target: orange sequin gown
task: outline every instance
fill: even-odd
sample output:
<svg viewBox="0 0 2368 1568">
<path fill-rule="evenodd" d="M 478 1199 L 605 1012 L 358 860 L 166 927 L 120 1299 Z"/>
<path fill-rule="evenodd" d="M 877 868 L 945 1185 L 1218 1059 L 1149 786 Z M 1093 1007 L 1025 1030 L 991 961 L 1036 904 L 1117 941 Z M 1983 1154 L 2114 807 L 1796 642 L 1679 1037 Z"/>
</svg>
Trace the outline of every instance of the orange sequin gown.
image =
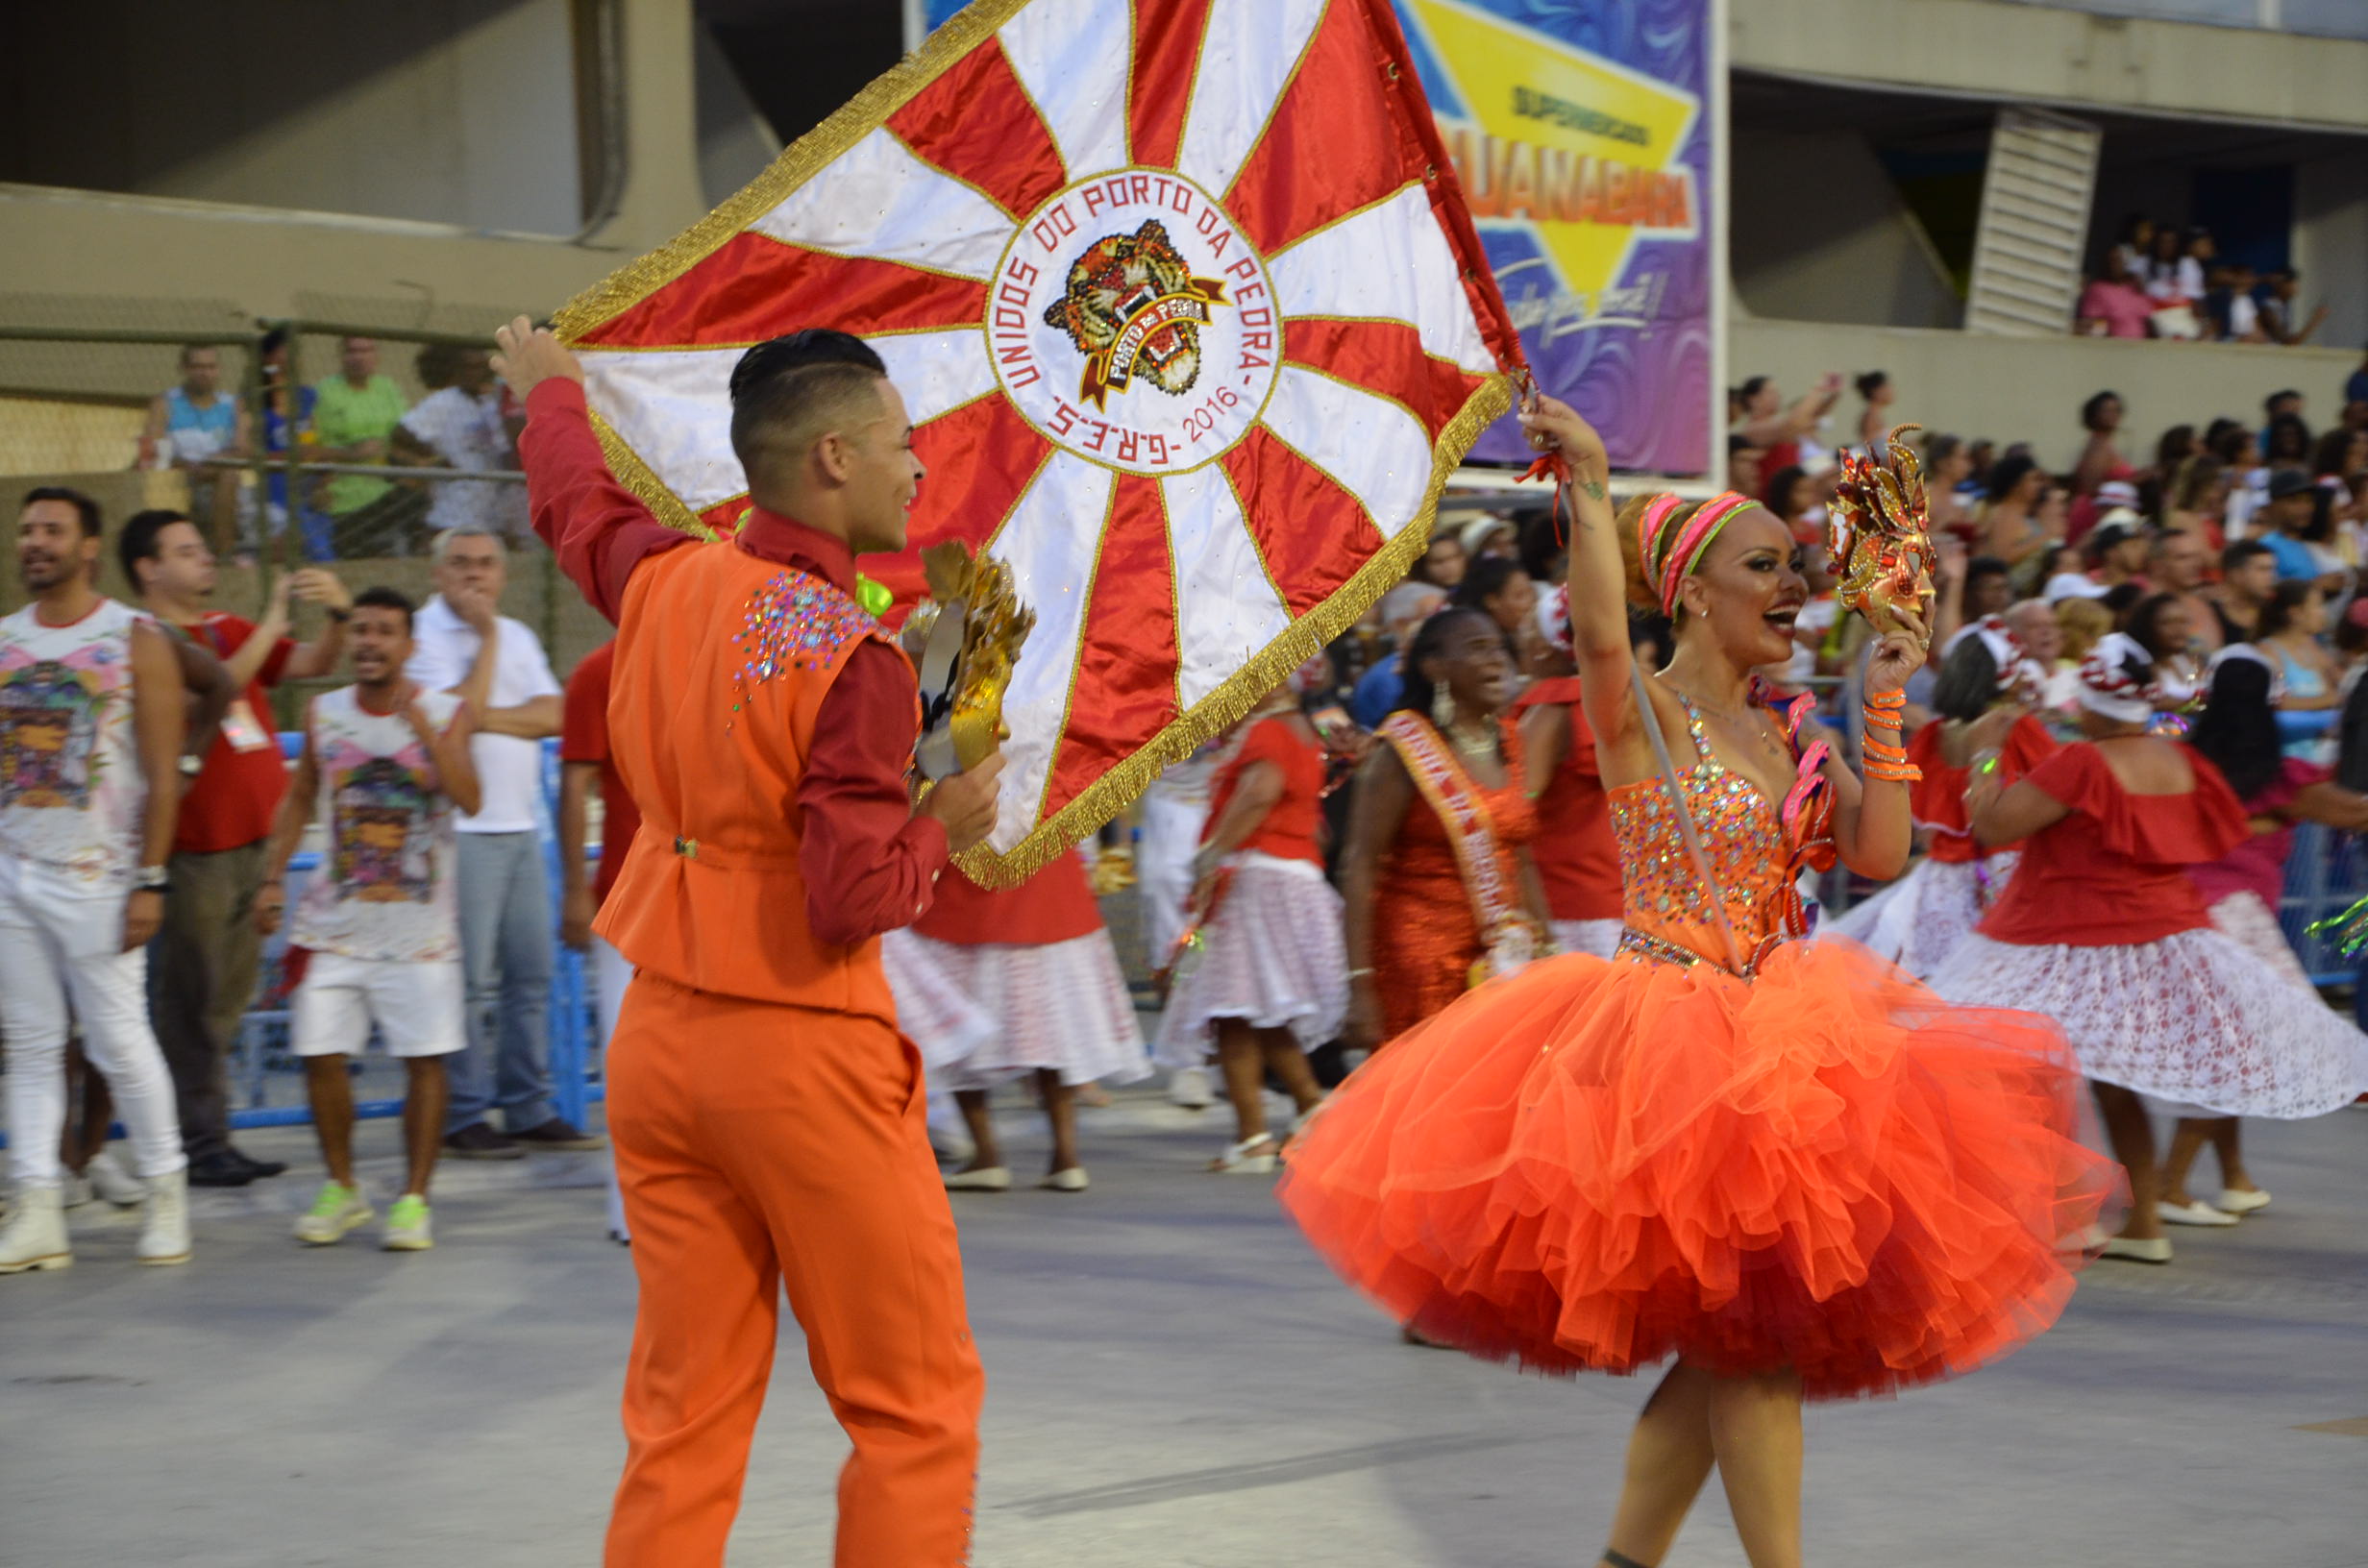
<svg viewBox="0 0 2368 1568">
<path fill-rule="evenodd" d="M 1824 747 L 1811 747 L 1782 802 L 1714 761 L 1696 715 L 1683 788 L 1748 969 L 1738 976 L 1658 778 L 1609 791 L 1623 871 L 1626 936 L 1615 960 L 1565 955 L 1469 992 L 1361 1066 L 1294 1144 L 1282 1202 L 1314 1244 L 1344 1276 L 1425 1336 L 1543 1372 L 1629 1371 L 1674 1357 L 1724 1376 L 1794 1368 L 1813 1399 L 1882 1393 L 1968 1371 L 2049 1326 L 2070 1296 L 2082 1247 L 2118 1190 L 2117 1169 L 2076 1139 L 2082 1080 L 2060 1033 L 2031 1014 L 1948 1007 L 1900 970 L 1844 941 L 1809 942 L 1793 876 L 1830 855 L 1831 786 L 1817 773 Z"/>
<path fill-rule="evenodd" d="M 1412 801 L 1376 878 L 1371 923 L 1371 959 L 1387 1034 L 1394 1038 L 1445 1008 L 1468 990 L 1471 968 L 1483 956 L 1484 943 L 1445 825 L 1419 795 Z M 1536 835 L 1536 813 L 1527 792 L 1517 725 L 1509 719 L 1502 723 L 1506 784 L 1494 790 L 1480 788 L 1466 775 L 1462 784 L 1484 803 L 1492 821 L 1501 876 L 1517 900 L 1521 887 L 1517 851 Z"/>
</svg>

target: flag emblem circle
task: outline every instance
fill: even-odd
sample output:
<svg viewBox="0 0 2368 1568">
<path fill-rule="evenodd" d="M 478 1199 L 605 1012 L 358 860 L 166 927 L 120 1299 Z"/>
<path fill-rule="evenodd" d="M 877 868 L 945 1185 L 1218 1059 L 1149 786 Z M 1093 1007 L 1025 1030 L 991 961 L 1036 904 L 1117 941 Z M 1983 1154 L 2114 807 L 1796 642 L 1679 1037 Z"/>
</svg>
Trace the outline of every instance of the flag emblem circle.
<svg viewBox="0 0 2368 1568">
<path fill-rule="evenodd" d="M 998 383 L 1016 411 L 1049 441 L 1091 461 L 1143 475 L 1183 473 L 1212 461 L 1237 446 L 1259 421 L 1275 387 L 1281 339 L 1265 260 L 1217 200 L 1172 169 L 1130 168 L 1097 175 L 1052 194 L 1020 221 L 998 265 L 985 321 Z"/>
</svg>

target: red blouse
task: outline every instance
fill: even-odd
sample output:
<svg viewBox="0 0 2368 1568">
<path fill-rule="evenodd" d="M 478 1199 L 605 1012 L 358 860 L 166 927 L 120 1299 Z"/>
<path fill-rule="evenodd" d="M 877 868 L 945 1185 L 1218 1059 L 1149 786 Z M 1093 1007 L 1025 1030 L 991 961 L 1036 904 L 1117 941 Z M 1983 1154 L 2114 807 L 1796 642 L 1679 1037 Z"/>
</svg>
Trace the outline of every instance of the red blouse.
<svg viewBox="0 0 2368 1568">
<path fill-rule="evenodd" d="M 1930 858 L 1943 864 L 1969 864 L 2011 846 L 1986 849 L 1973 837 L 1963 802 L 1970 768 L 1947 764 L 1942 747 L 1942 723 L 1925 724 L 1908 744 L 1909 761 L 1922 771 L 1923 777 L 1910 786 L 1911 812 L 1916 826 L 1931 829 Z M 2038 721 L 2027 714 L 2014 723 L 1999 751 L 2002 784 L 2026 776 L 2060 745 Z"/>
<path fill-rule="evenodd" d="M 1283 792 L 1241 847 L 1278 858 L 1322 863 L 1319 836 L 1325 764 L 1320 747 L 1303 736 L 1289 718 L 1277 715 L 1254 723 L 1215 779 L 1203 839 L 1218 826 L 1245 773 L 1257 763 L 1270 763 L 1282 771 Z"/>
<path fill-rule="evenodd" d="M 1554 773 L 1535 802 L 1537 832 L 1531 853 L 1545 894 L 1550 917 L 1558 920 L 1616 919 L 1623 915 L 1623 892 L 1619 856 L 1612 834 L 1610 805 L 1599 774 L 1593 737 L 1581 706 L 1581 679 L 1573 676 L 1537 680 L 1517 701 L 1517 711 L 1546 705 L 1563 705 L 1569 715 L 1570 742 Z"/>
<path fill-rule="evenodd" d="M 1088 936 L 1104 926 L 1080 856 L 1066 850 L 1018 888 L 1000 892 L 983 890 L 957 868 L 950 867 L 937 884 L 935 902 L 911 928 L 918 934 L 954 945 L 1046 945 Z"/>
<path fill-rule="evenodd" d="M 2205 904 L 2187 869 L 2221 859 L 2250 833 L 2244 809 L 2216 769 L 2192 752 L 2193 787 L 2174 795 L 2137 795 L 2124 788 L 2093 743 L 2067 745 L 2035 768 L 2024 779 L 2070 809 L 2068 815 L 2022 843 L 2023 856 L 2009 885 L 1976 928 L 1985 936 L 2012 944 L 2093 946 L 2146 943 L 2210 924 Z"/>
</svg>

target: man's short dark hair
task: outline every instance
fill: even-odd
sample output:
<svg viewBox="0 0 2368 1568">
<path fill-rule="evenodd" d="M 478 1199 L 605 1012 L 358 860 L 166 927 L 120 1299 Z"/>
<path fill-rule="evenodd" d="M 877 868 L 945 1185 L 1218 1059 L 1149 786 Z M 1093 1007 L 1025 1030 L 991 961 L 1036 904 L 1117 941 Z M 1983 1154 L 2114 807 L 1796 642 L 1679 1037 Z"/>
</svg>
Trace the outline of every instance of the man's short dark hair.
<svg viewBox="0 0 2368 1568">
<path fill-rule="evenodd" d="M 2278 404 L 2287 399 L 2302 401 L 2305 395 L 2299 390 L 2288 388 L 2270 393 L 2263 401 L 2264 412 L 2274 411 Z"/>
<path fill-rule="evenodd" d="M 161 558 L 158 540 L 162 530 L 173 524 L 192 522 L 186 513 L 169 509 L 155 508 L 137 512 L 126 521 L 118 534 L 117 553 L 126 583 L 137 592 L 142 586 L 135 562 Z"/>
<path fill-rule="evenodd" d="M 2010 566 L 2002 558 L 1986 554 L 1972 557 L 1967 563 L 1965 570 L 1965 581 L 1968 586 L 1975 580 L 1992 576 L 2004 576 L 2010 572 Z"/>
<path fill-rule="evenodd" d="M 34 487 L 26 492 L 20 500 L 20 515 L 35 502 L 46 501 L 62 502 L 71 504 L 77 512 L 82 533 L 86 538 L 99 538 L 103 532 L 103 518 L 98 501 L 84 492 L 67 486 L 46 485 Z"/>
<path fill-rule="evenodd" d="M 1727 451 L 1730 457 L 1743 451 L 1759 450 L 1754 442 L 1747 435 L 1738 432 L 1729 434 L 1728 439 Z"/>
<path fill-rule="evenodd" d="M 2118 393 L 2110 390 L 2103 390 L 2094 394 L 2081 405 L 2081 421 L 2084 429 L 2093 429 L 2096 418 L 2103 405 L 2109 401 L 2120 402 Z"/>
<path fill-rule="evenodd" d="M 354 597 L 353 608 L 357 610 L 375 607 L 395 610 L 403 616 L 407 634 L 412 630 L 415 609 L 411 600 L 398 590 L 384 585 L 367 587 Z"/>
<path fill-rule="evenodd" d="M 2243 539 L 2228 545 L 2222 553 L 2221 564 L 2223 576 L 2232 575 L 2257 557 L 2276 554 L 2270 546 L 2258 539 Z"/>
<path fill-rule="evenodd" d="M 732 410 L 730 440 L 745 469 L 752 471 L 769 433 L 794 423 L 806 411 L 830 404 L 869 389 L 888 373 L 884 361 L 867 343 L 851 334 L 828 329 L 807 329 L 752 346 L 737 361 L 728 382 Z"/>
</svg>

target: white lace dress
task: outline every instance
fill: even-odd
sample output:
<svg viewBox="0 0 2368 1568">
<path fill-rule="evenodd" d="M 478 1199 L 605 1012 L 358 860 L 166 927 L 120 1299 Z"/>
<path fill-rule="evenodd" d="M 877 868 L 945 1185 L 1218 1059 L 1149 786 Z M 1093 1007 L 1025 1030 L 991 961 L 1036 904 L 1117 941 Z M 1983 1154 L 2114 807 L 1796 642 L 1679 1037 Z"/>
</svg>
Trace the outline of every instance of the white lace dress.
<svg viewBox="0 0 2368 1568">
<path fill-rule="evenodd" d="M 2200 763 L 2192 795 L 2141 796 L 2124 792 L 2092 746 L 2076 744 L 2032 772 L 2026 780 L 2072 808 L 2071 816 L 2027 840 L 2016 878 L 1986 924 L 2017 940 L 1972 932 L 1928 984 L 1945 1002 L 2010 1006 L 2049 1016 L 2062 1029 L 2088 1078 L 2127 1088 L 2191 1114 L 2298 1118 L 2340 1108 L 2368 1088 L 2368 1039 L 2282 968 L 2208 923 L 2183 866 L 2215 859 L 2246 832 L 2243 809 L 2222 780 Z M 2183 904 L 2196 913 L 2197 924 L 2145 942 L 2093 943 L 2096 931 L 2178 918 Z"/>
<path fill-rule="evenodd" d="M 1972 862 L 1947 863 L 1927 857 L 1900 880 L 1819 928 L 1819 934 L 1849 938 L 1922 979 L 1936 973 L 1974 929 L 1988 905 L 2007 883 L 2019 857 L 2010 849 Z"/>
<path fill-rule="evenodd" d="M 1342 900 L 1315 863 L 1245 850 L 1230 859 L 1233 880 L 1203 934 L 1206 945 L 1198 964 L 1176 982 L 1161 1021 L 1155 1052 L 1157 1063 L 1173 1070 L 1202 1066 L 1213 1053 L 1215 1020 L 1239 1017 L 1258 1028 L 1287 1028 L 1303 1050 L 1314 1050 L 1338 1036 L 1348 1001 L 1347 968 L 1342 928 Z"/>
</svg>

